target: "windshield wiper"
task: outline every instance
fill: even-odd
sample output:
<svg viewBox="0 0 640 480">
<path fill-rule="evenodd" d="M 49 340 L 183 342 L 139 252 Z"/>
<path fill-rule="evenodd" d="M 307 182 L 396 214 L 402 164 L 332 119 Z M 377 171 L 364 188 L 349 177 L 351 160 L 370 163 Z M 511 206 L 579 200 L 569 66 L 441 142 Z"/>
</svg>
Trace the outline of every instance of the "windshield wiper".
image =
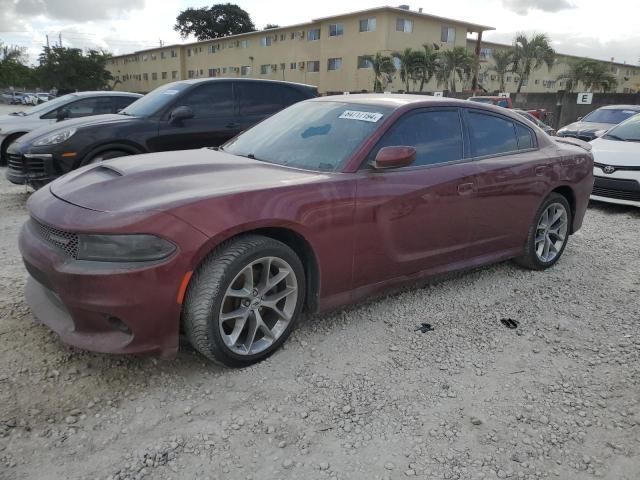
<svg viewBox="0 0 640 480">
<path fill-rule="evenodd" d="M 611 138 L 615 140 L 622 141 L 627 141 L 627 140 L 615 135 L 608 133 L 604 135 L 606 136 L 605 137 Z"/>
</svg>

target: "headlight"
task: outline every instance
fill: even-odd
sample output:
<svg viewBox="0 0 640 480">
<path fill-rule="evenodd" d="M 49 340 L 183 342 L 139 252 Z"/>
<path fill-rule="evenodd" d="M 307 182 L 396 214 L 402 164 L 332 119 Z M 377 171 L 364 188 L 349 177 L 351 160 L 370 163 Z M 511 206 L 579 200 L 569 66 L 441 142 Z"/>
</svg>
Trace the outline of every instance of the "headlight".
<svg viewBox="0 0 640 480">
<path fill-rule="evenodd" d="M 34 146 L 40 146 L 53 145 L 61 143 L 67 140 L 76 133 L 76 128 L 71 128 L 65 130 L 48 135 L 34 142 Z"/>
<path fill-rule="evenodd" d="M 173 243 L 153 235 L 141 234 L 117 235 L 85 235 L 81 234 L 78 238 L 78 260 L 86 260 L 112 262 L 141 262 L 165 259 L 177 249 Z"/>
</svg>

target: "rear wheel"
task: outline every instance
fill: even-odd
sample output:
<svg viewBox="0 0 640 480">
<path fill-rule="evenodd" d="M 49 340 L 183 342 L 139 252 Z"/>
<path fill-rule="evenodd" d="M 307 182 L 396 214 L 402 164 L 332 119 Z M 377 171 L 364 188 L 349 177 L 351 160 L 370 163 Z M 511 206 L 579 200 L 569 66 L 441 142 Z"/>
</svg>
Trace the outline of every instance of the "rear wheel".
<svg viewBox="0 0 640 480">
<path fill-rule="evenodd" d="M 551 267 L 558 261 L 563 253 L 568 241 L 572 219 L 571 209 L 565 197 L 553 192 L 543 203 L 536 214 L 534 222 L 530 228 L 525 249 L 525 255 L 518 259 L 518 263 L 530 269 L 543 270 Z"/>
<path fill-rule="evenodd" d="M 223 245 L 207 258 L 194 274 L 187 291 L 182 318 L 185 333 L 194 348 L 213 361 L 232 367 L 240 367 L 250 365 L 266 358 L 281 346 L 293 329 L 300 315 L 304 303 L 305 279 L 303 267 L 295 252 L 286 245 L 271 238 L 259 236 L 245 236 Z"/>
</svg>

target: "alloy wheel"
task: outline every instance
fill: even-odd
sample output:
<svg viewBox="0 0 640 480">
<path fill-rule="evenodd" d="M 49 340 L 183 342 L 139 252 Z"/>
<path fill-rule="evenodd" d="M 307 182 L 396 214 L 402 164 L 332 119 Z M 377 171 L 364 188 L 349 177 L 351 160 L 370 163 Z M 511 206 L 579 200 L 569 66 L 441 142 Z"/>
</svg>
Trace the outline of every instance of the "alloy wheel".
<svg viewBox="0 0 640 480">
<path fill-rule="evenodd" d="M 262 352 L 271 346 L 285 332 L 293 317 L 298 301 L 298 282 L 293 268 L 284 260 L 278 257 L 265 257 L 254 261 L 244 267 L 236 276 L 227 289 L 223 298 L 219 315 L 219 326 L 222 338 L 226 346 L 237 355 L 254 355 Z"/>
<path fill-rule="evenodd" d="M 539 219 L 536 231 L 535 244 L 535 251 L 538 258 L 541 262 L 548 263 L 553 261 L 561 252 L 567 238 L 568 228 L 568 213 L 565 207 L 559 203 L 551 203 L 542 213 Z"/>
</svg>

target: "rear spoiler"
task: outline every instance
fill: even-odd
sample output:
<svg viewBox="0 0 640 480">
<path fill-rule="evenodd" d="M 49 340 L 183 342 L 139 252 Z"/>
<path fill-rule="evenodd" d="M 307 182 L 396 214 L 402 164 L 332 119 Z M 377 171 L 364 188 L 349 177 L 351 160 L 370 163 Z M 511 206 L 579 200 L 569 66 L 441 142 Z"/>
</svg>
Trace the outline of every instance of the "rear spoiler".
<svg viewBox="0 0 640 480">
<path fill-rule="evenodd" d="M 571 137 L 560 137 L 554 136 L 553 140 L 559 143 L 569 144 L 571 145 L 580 147 L 589 152 L 592 150 L 592 145 L 589 143 L 579 139 Z"/>
</svg>

